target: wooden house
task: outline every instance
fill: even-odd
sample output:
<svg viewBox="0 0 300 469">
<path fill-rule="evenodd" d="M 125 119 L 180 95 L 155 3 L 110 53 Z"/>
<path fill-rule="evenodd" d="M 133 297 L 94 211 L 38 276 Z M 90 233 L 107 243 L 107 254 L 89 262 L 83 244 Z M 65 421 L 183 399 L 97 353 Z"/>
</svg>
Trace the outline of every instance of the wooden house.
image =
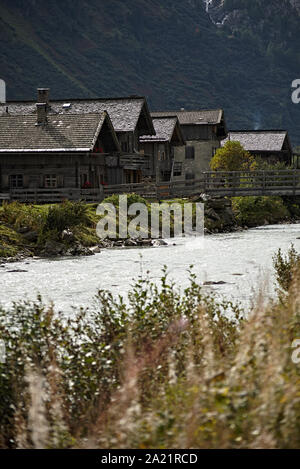
<svg viewBox="0 0 300 469">
<path fill-rule="evenodd" d="M 259 156 L 264 160 L 272 164 L 279 162 L 281 162 L 287 165 L 291 165 L 293 160 L 293 151 L 287 130 L 236 130 L 234 131 L 229 131 L 228 136 L 222 143 L 224 145 L 228 140 L 235 141 L 239 141 L 245 150 L 249 151 L 252 155 Z"/>
<path fill-rule="evenodd" d="M 173 180 L 192 179 L 196 179 L 200 178 L 203 171 L 210 171 L 209 163 L 216 151 L 220 146 L 222 140 L 226 137 L 227 133 L 224 113 L 222 109 L 216 110 L 208 110 L 188 111 L 184 110 L 176 111 L 170 111 L 152 112 L 151 115 L 154 118 L 166 116 L 177 116 L 186 145 L 176 147 L 174 151 L 174 169 Z"/>
<path fill-rule="evenodd" d="M 181 130 L 177 116 L 171 117 L 153 117 L 152 120 L 156 135 L 145 135 L 140 137 L 141 150 L 145 156 L 149 157 L 149 167 L 148 174 L 155 182 L 170 181 L 172 178 L 174 167 L 174 148 L 178 146 L 183 146 L 185 143 Z"/>
<path fill-rule="evenodd" d="M 64 198 L 77 199 L 84 198 L 89 193 L 94 200 L 101 200 L 105 181 L 109 181 L 108 166 L 118 172 L 123 171 L 118 165 L 120 146 L 109 116 L 106 112 L 97 112 L 82 114 L 47 114 L 47 103 L 37 103 L 35 114 L 17 115 L 7 114 L 0 116 L 0 193 L 9 193 L 12 199 L 44 201 L 56 201 Z"/>
<path fill-rule="evenodd" d="M 120 155 L 119 164 L 122 169 L 122 172 L 115 171 L 114 165 L 111 169 L 107 160 L 107 171 L 108 179 L 104 182 L 109 184 L 136 183 L 141 181 L 142 177 L 143 171 L 148 168 L 148 161 L 146 157 L 140 154 L 140 144 L 139 137 L 142 135 L 154 135 L 155 133 L 152 122 L 147 103 L 145 98 L 136 96 L 112 98 L 80 99 L 49 100 L 49 89 L 45 88 L 38 88 L 38 103 L 47 103 L 47 111 L 49 116 L 52 115 L 58 117 L 74 114 L 99 113 L 106 111 L 110 118 L 120 145 Z M 32 101 L 8 101 L 4 104 L 0 104 L 0 115 L 36 115 L 36 104 Z"/>
</svg>

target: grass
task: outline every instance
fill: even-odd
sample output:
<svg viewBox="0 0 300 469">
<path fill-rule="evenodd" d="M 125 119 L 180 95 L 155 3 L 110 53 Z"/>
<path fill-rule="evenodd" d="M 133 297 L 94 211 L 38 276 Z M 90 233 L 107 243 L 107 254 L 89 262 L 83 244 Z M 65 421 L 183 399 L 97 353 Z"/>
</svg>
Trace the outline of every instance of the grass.
<svg viewBox="0 0 300 469">
<path fill-rule="evenodd" d="M 78 310 L 67 322 L 62 320 L 63 315 L 54 313 L 53 307 L 45 306 L 39 297 L 36 301 L 16 304 L 8 311 L 0 310 L 0 336 L 6 343 L 6 364 L 0 364 L 0 447 L 27 448 L 298 448 L 300 443 L 300 368 L 291 359 L 291 344 L 300 334 L 299 290 L 300 273 L 296 268 L 288 292 L 276 302 L 265 306 L 260 301 L 246 319 L 238 306 L 204 294 L 191 271 L 189 287 L 180 292 L 168 279 L 165 269 L 162 273 L 161 283 L 158 287 L 147 278 L 140 278 L 132 288 L 126 302 L 120 297 L 115 298 L 110 292 L 99 290 L 93 311 Z"/>
<path fill-rule="evenodd" d="M 24 241 L 21 235 L 19 235 L 16 231 L 4 224 L 0 224 L 0 257 L 12 257 L 16 255 L 19 251 L 24 249 Z"/>
<path fill-rule="evenodd" d="M 97 220 L 95 205 L 90 205 L 80 202 L 72 202 L 66 201 L 60 204 L 42 205 L 30 205 L 14 202 L 0 206 L 0 245 L 4 247 L 0 250 L 0 257 L 11 257 L 23 252 L 25 245 L 30 252 L 38 254 L 44 247 L 48 240 L 52 240 L 66 243 L 62 238 L 62 234 L 64 230 L 71 230 L 74 235 L 74 242 L 78 242 L 85 246 L 91 246 L 97 244 L 99 240 L 96 235 L 95 229 Z M 30 241 L 27 240 L 26 234 L 34 232 L 37 235 Z"/>
</svg>

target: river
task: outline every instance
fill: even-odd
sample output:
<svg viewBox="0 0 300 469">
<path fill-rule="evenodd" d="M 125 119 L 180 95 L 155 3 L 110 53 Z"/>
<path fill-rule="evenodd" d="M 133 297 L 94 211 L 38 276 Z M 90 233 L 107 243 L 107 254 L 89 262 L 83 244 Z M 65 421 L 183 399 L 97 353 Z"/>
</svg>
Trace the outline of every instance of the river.
<svg viewBox="0 0 300 469">
<path fill-rule="evenodd" d="M 300 225 L 281 225 L 267 226 L 236 233 L 212 235 L 206 236 L 203 240 L 182 238 L 170 240 L 170 246 L 163 247 L 104 250 L 100 253 L 89 257 L 54 259 L 31 259 L 27 261 L 5 265 L 0 267 L 1 295 L 0 304 L 8 308 L 14 300 L 35 299 L 40 293 L 46 302 L 53 301 L 57 310 L 71 312 L 73 306 L 91 306 L 94 296 L 99 288 L 109 289 L 115 294 L 126 294 L 135 279 L 149 270 L 151 278 L 155 281 L 159 279 L 163 266 L 167 265 L 170 278 L 174 280 L 181 289 L 188 285 L 188 269 L 192 263 L 199 282 L 211 281 L 216 282 L 226 282 L 226 284 L 203 288 L 215 291 L 217 295 L 222 295 L 226 298 L 242 304 L 248 310 L 257 297 L 257 291 L 262 288 L 265 296 L 274 297 L 274 275 L 272 265 L 272 256 L 280 247 L 285 253 L 292 243 L 299 252 L 300 250 Z M 20 269 L 24 272 L 11 272 Z"/>
</svg>

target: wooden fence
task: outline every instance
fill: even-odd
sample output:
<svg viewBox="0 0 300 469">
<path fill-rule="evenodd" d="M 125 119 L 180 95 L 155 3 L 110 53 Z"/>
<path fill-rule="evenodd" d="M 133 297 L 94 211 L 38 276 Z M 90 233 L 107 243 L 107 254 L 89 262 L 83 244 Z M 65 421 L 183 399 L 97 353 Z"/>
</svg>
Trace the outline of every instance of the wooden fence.
<svg viewBox="0 0 300 469">
<path fill-rule="evenodd" d="M 167 199 L 192 196 L 204 193 L 214 196 L 234 196 L 289 195 L 300 195 L 300 170 L 279 170 L 277 171 L 256 171 L 234 172 L 203 172 L 200 179 L 163 182 L 158 184 L 150 183 L 123 184 L 119 185 L 104 186 L 100 189 L 82 189 L 78 188 L 48 189 L 12 189 L 9 194 L 0 194 L 0 198 L 7 200 L 8 196 L 13 200 L 19 200 L 25 202 L 60 202 L 65 199 L 74 200 L 84 200 L 87 202 L 99 202 L 105 197 L 113 194 L 136 193 L 146 198 L 163 199 Z"/>
<path fill-rule="evenodd" d="M 95 202 L 103 200 L 103 189 L 91 189 L 69 188 L 48 188 L 46 189 L 12 189 L 10 193 L 10 200 L 17 200 L 23 202 L 36 202 L 45 203 L 50 202 L 52 203 L 61 202 L 66 199 L 74 201 L 79 200 L 83 200 L 87 202 Z"/>
<path fill-rule="evenodd" d="M 300 195 L 300 170 L 280 170 L 276 171 L 258 171 L 236 172 L 203 172 L 201 179 L 175 181 L 156 184 L 125 184 L 113 186 L 106 186 L 104 189 L 104 195 L 127 193 L 134 192 L 144 197 L 162 199 L 167 198 L 184 197 L 204 193 L 212 195 L 227 196 L 268 195 Z"/>
</svg>

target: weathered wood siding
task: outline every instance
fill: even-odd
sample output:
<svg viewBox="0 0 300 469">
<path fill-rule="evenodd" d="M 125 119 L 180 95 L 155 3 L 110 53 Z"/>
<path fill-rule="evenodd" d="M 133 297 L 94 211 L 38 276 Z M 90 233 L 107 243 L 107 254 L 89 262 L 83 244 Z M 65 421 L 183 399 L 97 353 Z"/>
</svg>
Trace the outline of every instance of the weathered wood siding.
<svg viewBox="0 0 300 469">
<path fill-rule="evenodd" d="M 10 176 L 19 175 L 23 175 L 23 188 L 28 188 L 32 189 L 45 187 L 45 176 L 50 175 L 56 175 L 57 184 L 56 188 L 80 188 L 83 180 L 89 181 L 93 187 L 98 188 L 102 183 L 111 184 L 119 184 L 123 182 L 123 171 L 120 165 L 119 155 L 113 156 L 97 153 L 76 153 L 72 154 L 60 153 L 56 154 L 44 153 L 26 154 L 0 154 L 0 191 L 10 190 Z"/>
</svg>

